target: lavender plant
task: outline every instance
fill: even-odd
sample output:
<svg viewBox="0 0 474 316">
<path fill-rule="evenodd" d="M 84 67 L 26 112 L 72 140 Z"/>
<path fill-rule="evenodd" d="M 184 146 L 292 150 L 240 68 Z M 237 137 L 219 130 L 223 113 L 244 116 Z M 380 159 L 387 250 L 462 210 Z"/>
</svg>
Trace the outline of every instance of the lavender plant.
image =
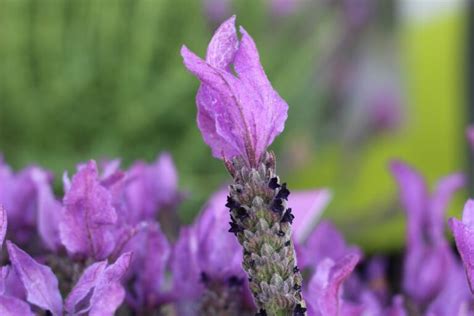
<svg viewBox="0 0 474 316">
<path fill-rule="evenodd" d="M 281 184 L 276 172 L 276 163 L 274 154 L 266 151 L 268 147 L 277 135 L 283 131 L 288 107 L 284 100 L 274 91 L 263 70 L 255 44 L 249 34 L 241 27 L 242 37 L 239 41 L 234 25 L 236 17 L 232 17 L 219 27 L 208 46 L 205 61 L 199 58 L 184 46 L 181 51 L 186 67 L 202 82 L 196 97 L 198 109 L 198 125 L 205 141 L 211 148 L 214 156 L 224 160 L 228 171 L 233 179 L 226 205 L 231 211 L 230 232 L 234 233 L 243 248 L 243 266 L 247 273 L 251 290 L 257 306 L 261 315 L 306 315 L 306 306 L 301 292 L 302 280 L 291 238 L 291 226 L 294 216 L 291 209 L 287 207 L 287 200 L 290 193 L 285 183 Z"/>
<path fill-rule="evenodd" d="M 310 190 L 290 193 L 285 183 L 281 183 L 276 171 L 276 157 L 268 149 L 275 137 L 283 131 L 288 105 L 273 89 L 262 68 L 255 43 L 242 27 L 240 40 L 232 17 L 221 25 L 209 44 L 205 61 L 183 46 L 182 53 L 186 67 L 202 82 L 197 95 L 198 125 L 214 156 L 223 160 L 233 182 L 229 187 L 216 190 L 193 223 L 187 225 L 181 224 L 175 210 L 184 197 L 178 186 L 178 176 L 171 155 L 164 153 L 154 163 L 136 162 L 128 169 L 121 170 L 118 159 L 98 164 L 93 160 L 79 164 L 73 177 L 63 174 L 63 198 L 56 197 L 52 188 L 53 174 L 37 166 L 30 166 L 16 173 L 0 159 L 0 316 L 49 315 L 217 315 L 402 316 L 474 316 L 473 284 L 474 280 L 474 229 L 473 224 L 474 200 L 467 200 L 461 221 L 453 218 L 448 221 L 461 259 L 457 257 L 445 236 L 445 212 L 453 195 L 465 185 L 464 175 L 456 173 L 441 179 L 431 195 L 421 174 L 406 163 L 395 161 L 390 164 L 390 169 L 399 187 L 401 203 L 407 217 L 406 248 L 400 272 L 394 272 L 399 264 L 383 256 L 365 257 L 361 249 L 346 242 L 341 232 L 327 220 L 319 221 L 320 215 L 332 196 L 327 189 Z M 467 135 L 472 142 L 472 130 Z"/>
</svg>

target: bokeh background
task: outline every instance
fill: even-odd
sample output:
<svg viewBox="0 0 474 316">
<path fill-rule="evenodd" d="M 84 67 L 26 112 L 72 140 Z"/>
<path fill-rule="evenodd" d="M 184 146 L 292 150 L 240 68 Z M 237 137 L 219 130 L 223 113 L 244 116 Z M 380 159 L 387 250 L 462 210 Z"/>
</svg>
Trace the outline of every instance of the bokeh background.
<svg viewBox="0 0 474 316">
<path fill-rule="evenodd" d="M 61 191 L 60 180 L 63 170 L 72 172 L 78 162 L 93 158 L 97 160 L 120 157 L 125 168 L 136 159 L 151 161 L 162 151 L 169 151 L 174 157 L 180 176 L 180 184 L 189 196 L 179 211 L 184 221 L 190 221 L 211 193 L 228 179 L 221 162 L 211 158 L 210 151 L 204 144 L 195 123 L 195 97 L 198 81 L 185 71 L 178 51 L 183 43 L 202 56 L 215 27 L 232 14 L 237 14 L 237 23 L 244 26 L 256 41 L 264 67 L 274 86 L 291 106 L 285 131 L 272 147 L 279 157 L 279 172 L 293 189 L 324 187 L 331 188 L 333 198 L 324 215 L 334 220 L 352 242 L 360 243 L 368 252 L 381 249 L 388 251 L 399 249 L 403 242 L 404 218 L 397 201 L 396 186 L 388 171 L 388 162 L 394 158 L 406 160 L 424 173 L 431 184 L 438 178 L 451 172 L 466 169 L 468 157 L 464 132 L 468 119 L 466 95 L 466 11 L 462 1 L 440 0 L 395 1 L 355 0 L 86 0 L 78 1 L 0 0 L 0 149 L 6 161 L 17 169 L 35 162 L 55 172 L 57 190 Z M 451 214 L 459 213 L 463 194 L 451 208 Z"/>
</svg>

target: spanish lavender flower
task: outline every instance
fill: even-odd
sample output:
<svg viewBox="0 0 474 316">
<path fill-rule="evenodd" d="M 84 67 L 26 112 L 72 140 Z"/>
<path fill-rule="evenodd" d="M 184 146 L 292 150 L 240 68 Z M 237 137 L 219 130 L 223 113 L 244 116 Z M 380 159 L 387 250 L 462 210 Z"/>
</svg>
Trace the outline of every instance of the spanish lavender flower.
<svg viewBox="0 0 474 316">
<path fill-rule="evenodd" d="M 168 241 L 165 236 L 161 231 L 159 225 L 155 222 L 149 222 L 141 224 L 144 226 L 128 243 L 124 250 L 133 252 L 133 258 L 131 265 L 130 272 L 127 277 L 130 288 L 129 294 L 126 300 L 129 304 L 138 314 L 143 315 L 151 314 L 154 310 L 158 310 L 160 305 L 164 303 L 168 300 L 164 292 L 163 286 L 165 275 L 165 270 L 167 266 L 171 250 Z"/>
<path fill-rule="evenodd" d="M 168 153 L 162 153 L 153 164 L 148 164 L 141 162 L 134 163 L 127 173 L 127 184 L 125 190 L 125 194 L 127 207 L 131 216 L 131 221 L 137 223 L 144 220 L 155 219 L 158 212 L 166 208 L 173 208 L 180 200 L 181 195 L 178 188 L 178 179 L 177 172 L 171 157 Z"/>
<path fill-rule="evenodd" d="M 291 226 L 294 216 L 286 205 L 289 193 L 285 183 L 281 184 L 276 173 L 275 156 L 265 151 L 276 136 L 282 132 L 287 115 L 288 105 L 273 89 L 262 68 L 254 41 L 241 26 L 242 37 L 239 42 L 234 24 L 236 17 L 232 17 L 219 27 L 209 44 L 205 61 L 200 58 L 183 46 L 181 51 L 185 65 L 201 82 L 196 99 L 198 110 L 198 125 L 205 141 L 211 148 L 214 156 L 225 160 L 227 168 L 233 179 L 227 205 L 231 211 L 230 232 L 234 233 L 244 250 L 243 266 L 249 277 L 250 287 L 260 314 L 283 315 L 294 313 L 304 315 L 306 310 L 301 292 L 302 278 L 297 266 L 295 253 L 291 238 Z"/>
<path fill-rule="evenodd" d="M 314 269 L 321 261 L 327 258 L 336 261 L 351 253 L 361 256 L 363 254 L 358 247 L 348 245 L 340 232 L 335 228 L 331 222 L 327 221 L 322 221 L 316 227 L 305 242 L 297 245 L 298 261 L 299 259 L 301 268 L 310 268 Z"/>
<path fill-rule="evenodd" d="M 172 263 L 174 286 L 174 291 L 177 295 L 177 307 L 181 314 L 190 315 L 253 315 L 253 304 L 248 300 L 249 296 L 247 292 L 248 286 L 246 276 L 241 264 L 242 260 L 242 251 L 236 239 L 228 233 L 228 213 L 225 207 L 227 194 L 226 190 L 220 190 L 212 196 L 192 226 L 183 229 L 175 246 Z"/>
<path fill-rule="evenodd" d="M 408 220 L 407 235 L 407 247 L 404 268 L 403 288 L 413 300 L 422 306 L 428 303 L 438 295 L 451 277 L 451 272 L 456 270 L 456 261 L 444 236 L 444 212 L 453 194 L 464 185 L 464 177 L 458 173 L 440 180 L 433 194 L 429 195 L 423 179 L 417 172 L 407 165 L 401 162 L 392 162 L 391 170 L 399 185 L 401 200 L 406 211 Z"/>
<path fill-rule="evenodd" d="M 344 306 L 344 302 L 340 303 L 340 288 L 345 279 L 347 279 L 357 264 L 360 258 L 357 254 L 348 254 L 336 262 L 328 258 L 321 261 L 318 265 L 316 271 L 309 284 L 306 296 L 308 304 L 308 315 L 313 316 L 356 315 L 360 315 L 360 308 L 354 309 L 354 313 L 348 310 L 352 308 L 348 305 Z"/>
<path fill-rule="evenodd" d="M 0 201 L 8 212 L 11 238 L 23 246 L 32 246 L 35 242 L 34 238 L 37 224 L 37 207 L 39 191 L 44 190 L 43 187 L 49 187 L 52 178 L 50 173 L 35 166 L 28 167 L 15 174 L 0 158 Z M 34 180 L 35 175 L 40 175 L 45 180 L 39 183 Z"/>
<path fill-rule="evenodd" d="M 60 237 L 62 242 L 71 256 L 81 258 L 91 257 L 97 260 L 102 260 L 111 254 L 115 247 L 114 225 L 117 221 L 117 214 L 115 209 L 112 204 L 112 194 L 99 182 L 97 171 L 97 167 L 94 161 L 91 161 L 79 170 L 72 180 L 71 187 L 64 197 L 64 202 L 63 211 L 59 225 Z"/>
</svg>

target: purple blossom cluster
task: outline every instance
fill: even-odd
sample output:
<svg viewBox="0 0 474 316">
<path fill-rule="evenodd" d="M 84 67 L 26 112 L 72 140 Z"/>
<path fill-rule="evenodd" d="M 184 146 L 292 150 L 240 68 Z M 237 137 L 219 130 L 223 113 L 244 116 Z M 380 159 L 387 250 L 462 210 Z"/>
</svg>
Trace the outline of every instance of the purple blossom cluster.
<svg viewBox="0 0 474 316">
<path fill-rule="evenodd" d="M 223 159 L 233 183 L 213 194 L 192 223 L 187 225 L 177 221 L 176 209 L 185 197 L 179 188 L 177 171 L 169 154 L 161 154 L 154 163 L 137 162 L 123 171 L 118 160 L 108 161 L 98 166 L 94 160 L 78 165 L 74 176 L 63 175 L 63 195 L 60 199 L 54 192 L 50 173 L 34 165 L 16 173 L 0 160 L 0 248 L 6 238 L 6 250 L 0 254 L 0 315 L 222 315 L 403 316 L 408 315 L 451 316 L 474 315 L 474 306 L 471 291 L 474 281 L 474 201 L 467 201 L 461 221 L 449 219 L 460 259 L 445 236 L 445 211 L 454 193 L 465 185 L 463 174 L 453 174 L 440 180 L 434 191 L 429 192 L 422 176 L 407 164 L 396 160 L 389 165 L 399 189 L 401 202 L 406 212 L 406 245 L 399 281 L 388 258 L 381 256 L 364 257 L 362 250 L 347 243 L 343 236 L 331 222 L 319 218 L 332 195 L 326 188 L 291 193 L 276 173 L 276 156 L 267 149 L 277 135 L 283 132 L 288 106 L 272 87 L 262 68 L 254 41 L 242 27 L 240 40 L 232 17 L 220 26 L 209 45 L 205 59 L 200 58 L 184 46 L 181 52 L 186 66 L 202 83 L 197 94 L 198 126 L 216 158 Z"/>
</svg>

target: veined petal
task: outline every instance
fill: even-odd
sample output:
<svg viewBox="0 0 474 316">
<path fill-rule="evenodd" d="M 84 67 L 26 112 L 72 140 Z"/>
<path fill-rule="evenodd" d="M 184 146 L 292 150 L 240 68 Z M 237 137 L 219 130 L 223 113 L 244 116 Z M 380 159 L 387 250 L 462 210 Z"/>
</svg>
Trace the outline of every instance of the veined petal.
<svg viewBox="0 0 474 316">
<path fill-rule="evenodd" d="M 234 25 L 234 16 L 221 25 L 209 44 L 206 61 L 202 60 L 183 46 L 181 52 L 186 68 L 202 81 L 196 99 L 198 110 L 198 126 L 206 143 L 211 147 L 213 154 L 216 158 L 232 158 L 239 155 L 245 158 L 250 166 L 255 166 L 259 161 L 261 156 L 279 133 L 283 130 L 288 108 L 286 103 L 271 86 L 262 68 L 255 44 L 245 30 L 241 28 L 242 40 L 238 41 Z M 237 75 L 232 75 L 232 65 Z"/>
<path fill-rule="evenodd" d="M 27 294 L 27 301 L 44 309 L 48 310 L 54 315 L 62 315 L 62 299 L 58 287 L 58 280 L 50 268 L 38 263 L 25 252 L 7 240 L 7 247 L 10 259 L 24 286 Z"/>
<path fill-rule="evenodd" d="M 94 161 L 90 161 L 89 163 L 81 168 L 73 178 L 70 190 L 66 194 L 64 198 L 62 217 L 60 223 L 60 237 L 62 242 L 70 254 L 85 257 L 91 257 L 97 260 L 105 259 L 113 250 L 115 243 L 113 231 L 117 219 L 117 215 L 115 209 L 112 204 L 112 198 L 111 194 L 105 187 L 101 185 L 97 177 L 97 167 Z"/>
</svg>

